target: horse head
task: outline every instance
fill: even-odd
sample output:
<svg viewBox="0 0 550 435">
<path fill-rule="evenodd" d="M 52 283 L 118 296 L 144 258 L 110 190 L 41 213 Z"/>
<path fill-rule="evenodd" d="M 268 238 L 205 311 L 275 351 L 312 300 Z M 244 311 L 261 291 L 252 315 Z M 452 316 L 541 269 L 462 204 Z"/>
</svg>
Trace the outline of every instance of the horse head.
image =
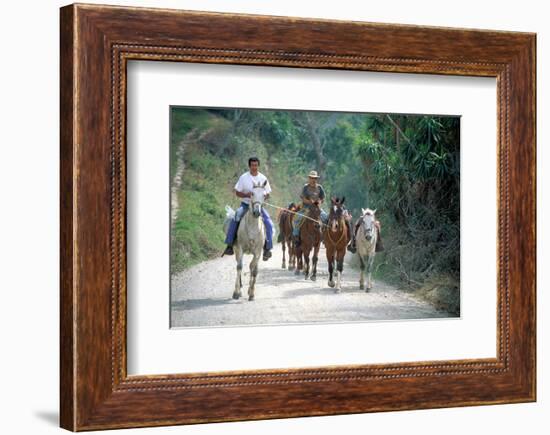
<svg viewBox="0 0 550 435">
<path fill-rule="evenodd" d="M 267 179 L 263 183 L 253 184 L 253 190 L 252 194 L 251 201 L 253 216 L 257 219 L 261 214 L 262 207 L 265 197 L 265 187 L 267 183 Z"/>
<path fill-rule="evenodd" d="M 312 219 L 319 219 L 321 214 L 320 204 L 319 200 L 315 200 L 310 208 L 309 215 Z"/>
<path fill-rule="evenodd" d="M 362 214 L 361 218 L 363 231 L 366 239 L 370 241 L 374 234 L 376 218 L 375 217 L 376 209 L 374 210 L 368 209 L 370 208 L 364 209 L 362 207 Z"/>
<path fill-rule="evenodd" d="M 328 220 L 328 225 L 332 232 L 335 232 L 341 230 L 343 224 L 343 220 L 344 210 L 343 205 L 345 200 L 345 196 L 341 198 L 332 196 L 331 199 L 331 206 L 329 215 Z"/>
</svg>

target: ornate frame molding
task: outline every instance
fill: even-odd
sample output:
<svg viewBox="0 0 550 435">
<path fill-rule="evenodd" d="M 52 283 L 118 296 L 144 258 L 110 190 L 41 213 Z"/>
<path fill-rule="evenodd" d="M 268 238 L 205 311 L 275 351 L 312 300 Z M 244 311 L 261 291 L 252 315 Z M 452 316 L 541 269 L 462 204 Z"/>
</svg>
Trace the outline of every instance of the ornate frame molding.
<svg viewBox="0 0 550 435">
<path fill-rule="evenodd" d="M 82 430 L 358 412 L 535 401 L 535 36 L 531 34 L 438 28 L 135 8 L 73 5 L 61 8 L 61 426 L 73 430 Z M 127 376 L 126 366 L 126 65 L 129 60 L 217 63 L 496 77 L 498 93 L 498 269 L 497 358 L 453 361 L 146 376 Z M 526 238 L 521 240 L 508 230 L 512 224 L 529 228 Z M 208 29 L 213 24 L 230 36 L 220 42 Z M 223 397 L 233 393 L 236 404 L 228 407 Z M 247 402 L 247 410 L 236 405 Z M 322 36 L 313 42 L 312 35 Z"/>
</svg>

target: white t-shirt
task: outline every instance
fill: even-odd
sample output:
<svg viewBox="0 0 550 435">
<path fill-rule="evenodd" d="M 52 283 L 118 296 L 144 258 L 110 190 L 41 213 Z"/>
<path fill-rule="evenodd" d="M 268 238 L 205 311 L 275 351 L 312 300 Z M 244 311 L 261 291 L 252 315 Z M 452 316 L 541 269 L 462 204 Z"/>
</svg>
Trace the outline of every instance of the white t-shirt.
<svg viewBox="0 0 550 435">
<path fill-rule="evenodd" d="M 238 191 L 244 193 L 248 193 L 253 191 L 253 185 L 259 183 L 263 184 L 267 179 L 262 173 L 258 172 L 258 173 L 255 177 L 248 171 L 241 175 L 236 184 L 234 188 Z M 271 188 L 268 180 L 265 189 L 265 193 L 267 194 L 271 192 Z M 242 202 L 250 204 L 250 198 L 240 198 Z"/>
</svg>

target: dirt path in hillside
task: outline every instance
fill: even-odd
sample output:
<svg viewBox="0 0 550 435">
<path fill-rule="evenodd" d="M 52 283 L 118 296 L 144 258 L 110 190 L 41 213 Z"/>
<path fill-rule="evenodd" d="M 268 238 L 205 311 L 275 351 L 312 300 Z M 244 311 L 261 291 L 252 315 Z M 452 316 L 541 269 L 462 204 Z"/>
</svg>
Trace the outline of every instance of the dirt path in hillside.
<svg viewBox="0 0 550 435">
<path fill-rule="evenodd" d="M 368 293 L 359 289 L 359 271 L 348 266 L 351 254 L 347 254 L 342 283 L 342 292 L 337 294 L 327 285 L 328 273 L 325 249 L 320 248 L 317 281 L 305 280 L 303 276 L 281 268 L 282 258 L 281 244 L 274 246 L 272 258 L 266 262 L 261 261 L 256 286 L 255 301 L 249 302 L 247 298 L 247 290 L 249 275 L 248 266 L 252 256 L 245 256 L 243 283 L 243 298 L 233 301 L 232 296 L 236 274 L 234 256 L 213 259 L 190 268 L 172 277 L 171 300 L 171 327 L 189 327 L 270 324 L 357 321 L 411 319 L 450 317 L 447 312 L 437 310 L 430 304 L 394 287 L 379 281 L 374 281 L 374 288 Z"/>
<path fill-rule="evenodd" d="M 210 133 L 211 129 L 208 129 L 199 134 L 198 129 L 193 129 L 188 132 L 185 135 L 178 145 L 175 151 L 176 155 L 176 164 L 175 171 L 171 185 L 171 218 L 172 226 L 175 222 L 179 211 L 179 196 L 178 194 L 182 184 L 185 166 L 184 154 L 188 144 L 199 142 L 208 134 Z"/>
<path fill-rule="evenodd" d="M 189 141 L 194 134 L 194 129 L 193 131 L 188 132 L 178 145 L 177 149 L 175 150 L 176 156 L 176 165 L 175 172 L 173 176 L 171 191 L 171 223 L 174 224 L 179 211 L 179 197 L 178 193 L 181 187 L 183 175 L 185 170 L 184 154 L 186 146 Z"/>
</svg>

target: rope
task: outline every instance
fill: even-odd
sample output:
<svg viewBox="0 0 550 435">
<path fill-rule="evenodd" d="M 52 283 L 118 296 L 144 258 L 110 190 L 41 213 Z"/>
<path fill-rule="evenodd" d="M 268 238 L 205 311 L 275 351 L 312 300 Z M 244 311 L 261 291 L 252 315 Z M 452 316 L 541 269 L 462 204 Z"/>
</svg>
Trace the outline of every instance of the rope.
<svg viewBox="0 0 550 435">
<path fill-rule="evenodd" d="M 270 206 L 274 208 L 280 209 L 292 214 L 299 215 L 316 223 L 323 226 L 328 226 L 319 220 L 316 220 L 310 217 L 305 214 L 291 211 L 287 208 L 274 205 L 267 202 L 262 203 L 269 206 Z"/>
</svg>

